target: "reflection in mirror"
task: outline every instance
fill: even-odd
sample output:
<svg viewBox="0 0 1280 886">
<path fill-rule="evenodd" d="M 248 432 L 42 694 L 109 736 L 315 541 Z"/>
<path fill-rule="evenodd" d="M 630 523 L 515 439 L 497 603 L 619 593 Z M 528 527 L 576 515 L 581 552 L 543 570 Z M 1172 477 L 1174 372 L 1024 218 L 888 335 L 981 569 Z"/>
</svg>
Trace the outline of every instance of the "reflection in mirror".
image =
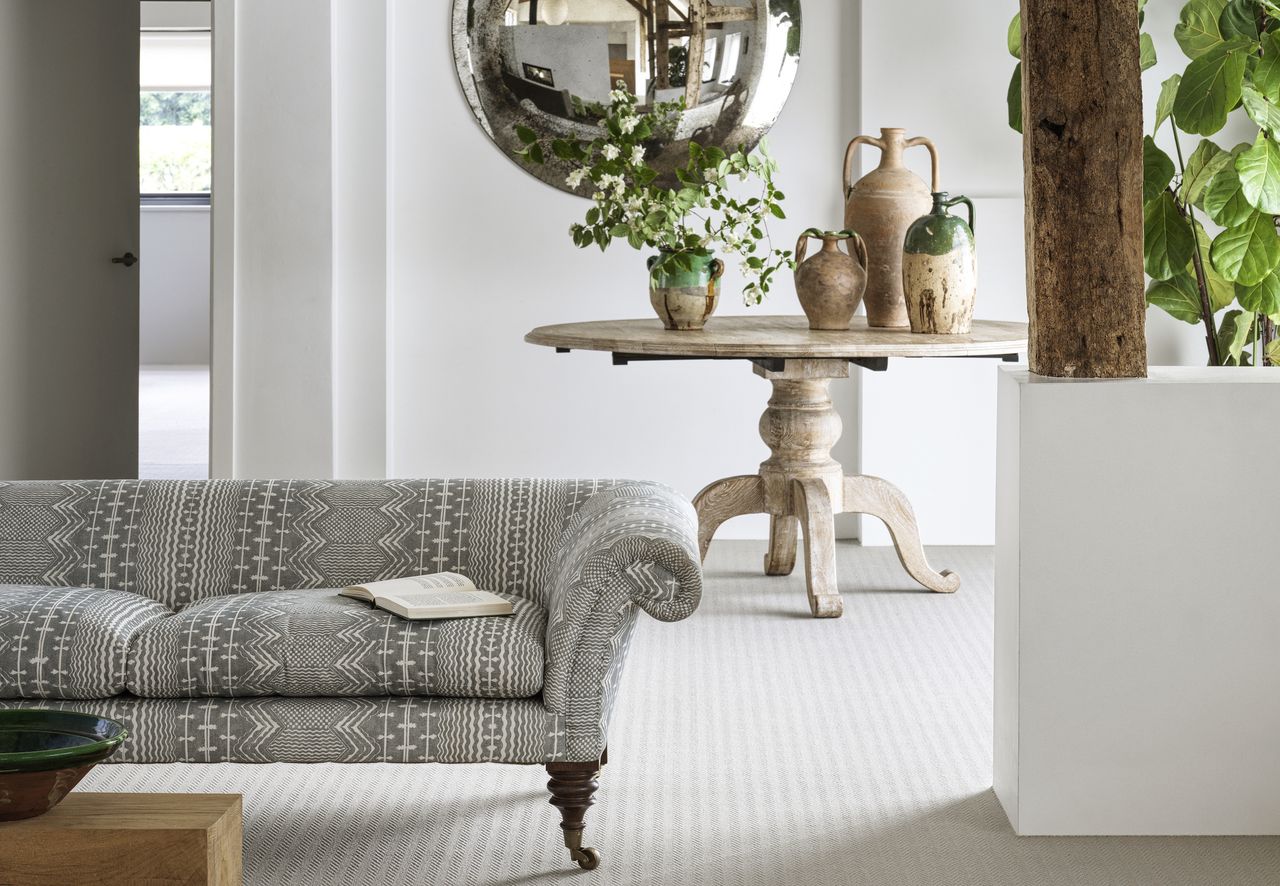
<svg viewBox="0 0 1280 886">
<path fill-rule="evenodd" d="M 567 138 L 589 141 L 600 135 L 599 123 L 612 90 L 622 83 L 647 112 L 663 102 L 683 101 L 685 109 L 675 129 L 659 134 L 648 148 L 651 165 L 667 175 L 687 161 L 689 141 L 732 149 L 753 148 L 778 118 L 795 79 L 800 51 L 800 0 L 515 0 L 455 0 L 453 31 L 455 58 L 461 84 L 479 121 L 496 144 L 510 157 L 521 148 L 514 126 L 527 126 L 544 139 Z M 549 183 L 566 190 L 567 165 L 552 159 L 547 164 L 527 169 Z"/>
</svg>

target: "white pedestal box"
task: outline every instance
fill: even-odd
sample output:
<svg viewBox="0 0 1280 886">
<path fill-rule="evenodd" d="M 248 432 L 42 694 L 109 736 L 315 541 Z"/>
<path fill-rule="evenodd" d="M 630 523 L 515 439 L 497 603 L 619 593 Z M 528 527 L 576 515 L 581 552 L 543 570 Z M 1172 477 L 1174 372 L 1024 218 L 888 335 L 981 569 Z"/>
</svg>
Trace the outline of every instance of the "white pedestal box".
<svg viewBox="0 0 1280 886">
<path fill-rule="evenodd" d="M 1024 369 L 1008 368 L 999 375 L 995 673 L 995 790 L 1017 834 L 1026 835 L 1280 835 L 1280 369 L 1153 369 L 1149 380 L 1069 381 L 1032 376 Z"/>
</svg>

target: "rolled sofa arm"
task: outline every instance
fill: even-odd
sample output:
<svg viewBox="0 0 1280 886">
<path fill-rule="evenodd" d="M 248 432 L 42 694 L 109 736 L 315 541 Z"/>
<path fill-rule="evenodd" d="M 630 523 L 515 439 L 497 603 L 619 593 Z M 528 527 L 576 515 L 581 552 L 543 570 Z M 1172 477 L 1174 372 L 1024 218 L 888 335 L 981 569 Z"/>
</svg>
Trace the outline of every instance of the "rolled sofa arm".
<svg viewBox="0 0 1280 886">
<path fill-rule="evenodd" d="M 609 721 L 638 608 L 661 621 L 678 621 L 694 613 L 701 598 L 702 576 L 697 538 L 697 517 L 690 502 L 661 483 L 624 483 L 593 495 L 567 525 L 550 575 L 544 704 L 565 719 L 565 741 L 556 754 L 565 761 L 597 760 L 605 747 Z"/>
</svg>

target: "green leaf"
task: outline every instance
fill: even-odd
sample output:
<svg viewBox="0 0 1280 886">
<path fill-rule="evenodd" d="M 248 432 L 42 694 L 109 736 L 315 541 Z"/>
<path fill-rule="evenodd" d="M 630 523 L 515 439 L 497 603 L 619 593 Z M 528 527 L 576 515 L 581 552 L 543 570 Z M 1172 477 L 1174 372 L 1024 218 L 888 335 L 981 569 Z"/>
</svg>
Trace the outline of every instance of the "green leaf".
<svg viewBox="0 0 1280 886">
<path fill-rule="evenodd" d="M 1218 331 L 1219 351 L 1225 365 L 1240 365 L 1244 347 L 1254 339 L 1254 315 L 1245 313 L 1239 310 L 1233 310 L 1224 315 L 1219 324 Z"/>
<path fill-rule="evenodd" d="M 1280 101 L 1280 32 L 1269 32 L 1261 38 L 1262 55 L 1252 73 L 1252 82 L 1257 89 L 1273 101 Z"/>
<path fill-rule="evenodd" d="M 1211 246 L 1212 240 L 1197 219 L 1194 226 L 1196 242 L 1200 250 L 1202 267 L 1212 310 L 1216 313 L 1235 301 L 1235 284 L 1223 277 L 1213 265 L 1211 259 Z M 1197 278 L 1194 261 L 1190 261 L 1185 270 L 1195 282 Z"/>
<path fill-rule="evenodd" d="M 1242 88 L 1242 101 L 1247 114 L 1260 128 L 1273 136 L 1280 127 L 1280 108 L 1263 94 L 1251 85 L 1246 83 Z"/>
<path fill-rule="evenodd" d="M 1008 120 L 1010 128 L 1019 133 L 1023 132 L 1022 114 L 1023 110 L 1022 93 L 1022 64 L 1020 61 L 1015 67 L 1012 78 L 1007 91 L 1008 113 Z"/>
<path fill-rule="evenodd" d="M 1210 139 L 1203 139 L 1187 160 L 1179 193 L 1180 198 L 1184 204 L 1199 205 L 1205 189 L 1216 173 L 1229 164 L 1232 158 L 1230 154 L 1224 151 Z"/>
<path fill-rule="evenodd" d="M 1182 78 L 1180 74 L 1174 74 L 1162 83 L 1160 92 L 1156 105 L 1156 116 L 1153 134 L 1157 133 L 1165 120 L 1172 116 L 1174 103 L 1179 85 Z"/>
<path fill-rule="evenodd" d="M 1240 155 L 1234 163 L 1240 179 L 1244 196 L 1250 205 L 1262 212 L 1274 215 L 1280 212 L 1280 147 L 1260 132 L 1254 146 Z"/>
<path fill-rule="evenodd" d="M 1266 353 L 1268 358 L 1272 365 L 1280 365 L 1280 339 L 1276 339 L 1268 345 Z"/>
<path fill-rule="evenodd" d="M 1222 42 L 1219 20 L 1228 0 L 1191 0 L 1182 9 L 1179 22 L 1175 27 L 1174 32 L 1175 39 L 1186 55 L 1193 59 L 1202 55 L 1214 46 Z"/>
<path fill-rule="evenodd" d="M 1211 259 L 1214 266 L 1226 279 L 1249 286 L 1259 283 L 1280 263 L 1280 239 L 1277 235 L 1273 216 L 1255 212 L 1245 221 L 1224 231 L 1215 239 L 1211 248 Z"/>
<path fill-rule="evenodd" d="M 1156 199 L 1146 205 L 1144 212 L 1144 262 L 1148 275 L 1158 280 L 1167 280 L 1183 269 L 1193 256 L 1194 246 L 1191 230 L 1171 194 L 1166 191 Z"/>
<path fill-rule="evenodd" d="M 1177 124 L 1184 131 L 1202 135 L 1210 135 L 1219 131 L 1225 124 L 1229 113 L 1240 100 L 1246 61 L 1243 40 L 1218 44 L 1191 61 L 1183 75 L 1174 104 L 1174 117 Z"/>
<path fill-rule="evenodd" d="M 1203 194 L 1203 207 L 1213 221 L 1225 228 L 1243 222 L 1254 209 L 1244 196 L 1239 176 L 1233 164 L 1227 163 L 1213 178 Z"/>
<path fill-rule="evenodd" d="M 1259 34 L 1257 20 L 1256 5 L 1254 0 L 1229 0 L 1219 17 L 1219 31 L 1224 39 L 1230 39 L 1234 37 L 1243 37 L 1251 41 L 1257 41 Z"/>
<path fill-rule="evenodd" d="M 1016 59 L 1021 59 L 1021 28 L 1020 13 L 1016 13 L 1010 22 L 1007 33 L 1007 46 L 1010 53 Z"/>
<path fill-rule="evenodd" d="M 1240 304 L 1245 310 L 1255 313 L 1272 314 L 1280 311 L 1280 272 L 1274 270 L 1260 282 L 1251 286 L 1236 285 L 1236 297 Z"/>
<path fill-rule="evenodd" d="M 1153 67 L 1157 64 L 1157 53 L 1151 35 L 1143 32 L 1140 36 L 1140 70 L 1145 71 Z"/>
<path fill-rule="evenodd" d="M 775 203 L 769 205 L 770 212 L 776 217 L 780 219 L 786 219 L 786 215 L 782 207 Z"/>
<path fill-rule="evenodd" d="M 1149 203 L 1166 190 L 1172 180 L 1175 169 L 1172 160 L 1158 147 L 1150 136 L 1145 136 L 1143 144 L 1143 162 L 1144 170 L 1143 193 L 1143 204 Z"/>
<path fill-rule="evenodd" d="M 516 125 L 515 129 L 517 136 L 523 144 L 529 145 L 537 142 L 538 138 L 536 132 L 527 126 L 520 125 Z"/>
<path fill-rule="evenodd" d="M 1146 293 L 1147 303 L 1165 311 L 1178 320 L 1192 324 L 1198 324 L 1202 319 L 1198 294 L 1193 280 L 1184 273 L 1166 281 L 1154 280 L 1149 286 Z"/>
</svg>

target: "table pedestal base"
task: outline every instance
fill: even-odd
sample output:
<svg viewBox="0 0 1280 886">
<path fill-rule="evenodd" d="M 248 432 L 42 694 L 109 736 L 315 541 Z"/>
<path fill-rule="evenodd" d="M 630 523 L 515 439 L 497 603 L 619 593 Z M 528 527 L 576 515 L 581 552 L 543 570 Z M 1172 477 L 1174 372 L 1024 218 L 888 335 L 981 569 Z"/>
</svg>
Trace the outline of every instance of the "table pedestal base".
<svg viewBox="0 0 1280 886">
<path fill-rule="evenodd" d="M 787 360 L 782 371 L 770 371 L 757 366 L 755 371 L 773 384 L 773 394 L 760 422 L 760 434 L 772 453 L 757 475 L 731 477 L 711 483 L 693 501 L 699 517 L 699 541 L 703 558 L 716 531 L 723 522 L 735 516 L 766 513 L 771 515 L 769 548 L 763 562 L 767 575 L 788 575 L 794 570 L 799 532 L 802 528 L 809 604 L 814 617 L 840 617 L 844 607 L 836 584 L 834 514 L 859 513 L 876 516 L 888 525 L 900 562 L 911 577 L 930 591 L 950 594 L 958 589 L 961 579 L 950 571 L 936 572 L 929 566 L 921 544 L 915 516 L 906 496 L 892 484 L 872 476 L 847 476 L 829 453 L 842 434 L 842 423 L 829 396 L 830 379 L 848 377 L 848 362 L 835 360 Z"/>
</svg>

